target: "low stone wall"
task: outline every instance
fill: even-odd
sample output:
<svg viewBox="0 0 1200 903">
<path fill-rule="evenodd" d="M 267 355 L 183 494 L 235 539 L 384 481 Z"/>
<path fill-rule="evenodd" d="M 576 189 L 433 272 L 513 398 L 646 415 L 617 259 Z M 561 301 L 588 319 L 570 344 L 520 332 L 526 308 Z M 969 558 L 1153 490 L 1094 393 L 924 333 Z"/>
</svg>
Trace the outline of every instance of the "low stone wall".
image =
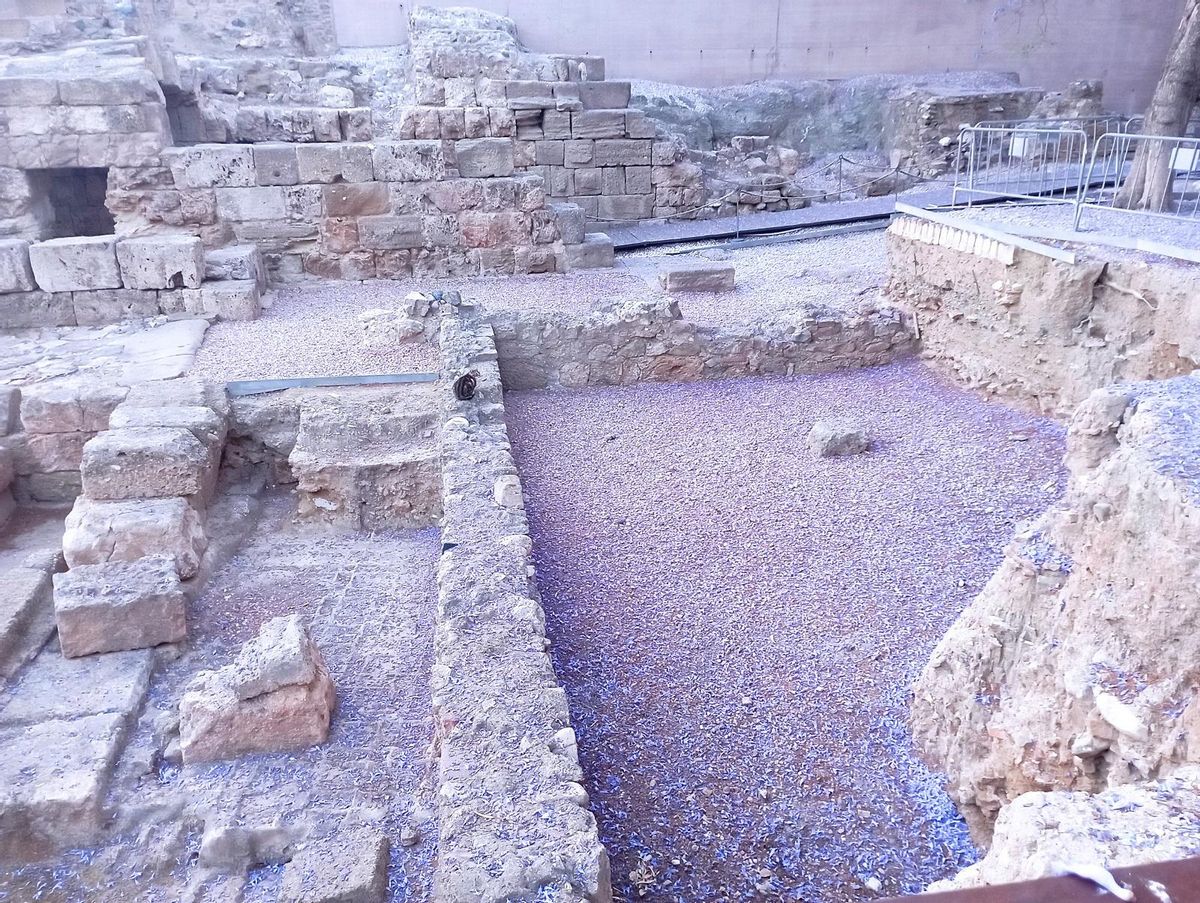
<svg viewBox="0 0 1200 903">
<path fill-rule="evenodd" d="M 509 448 L 496 350 L 490 325 L 452 309 L 444 315 L 440 336 L 446 373 L 477 372 L 478 388 L 472 401 L 448 400 L 441 434 L 444 500 L 433 687 L 438 749 L 440 830 L 434 898 L 439 903 L 491 903 L 544 900 L 606 903 L 612 899 L 607 859 L 582 781 L 566 697 L 552 669 L 531 558 L 532 547 L 516 467 Z"/>
<path fill-rule="evenodd" d="M 1033 404 L 1044 412 L 1066 415 L 1096 388 L 1122 381 L 1167 378 L 1192 371 L 1200 361 L 1200 312 L 1194 302 L 1197 267 L 1168 261 L 1144 262 L 1128 257 L 1101 258 L 1102 248 L 1077 253 L 1074 265 L 969 230 L 901 216 L 888 231 L 890 281 L 886 292 L 892 301 L 917 315 L 924 355 L 971 388 Z"/>
<path fill-rule="evenodd" d="M 1032 524 L 1019 529 L 996 573 L 939 644 L 913 689 L 912 722 L 915 739 L 932 765 L 949 776 L 949 790 L 972 826 L 985 838 L 999 809 L 1026 791 L 1064 789 L 1092 791 L 1167 775 L 1181 765 L 1200 763 L 1200 608 L 1196 603 L 1200 539 L 1200 475 L 1195 464 L 1200 458 L 1200 379 L 1182 378 L 1099 389 L 1073 416 L 1068 437 L 1069 486 L 1064 498 Z"/>
<path fill-rule="evenodd" d="M 725 327 L 707 327 L 684 320 L 677 302 L 666 300 L 615 303 L 587 316 L 504 311 L 493 318 L 505 387 L 512 389 L 555 387 L 576 388 L 591 385 L 624 385 L 644 381 L 681 381 L 754 375 L 817 372 L 883 364 L 912 352 L 914 338 L 902 314 L 894 308 L 878 308 L 857 314 L 811 305 L 773 320 Z"/>
</svg>

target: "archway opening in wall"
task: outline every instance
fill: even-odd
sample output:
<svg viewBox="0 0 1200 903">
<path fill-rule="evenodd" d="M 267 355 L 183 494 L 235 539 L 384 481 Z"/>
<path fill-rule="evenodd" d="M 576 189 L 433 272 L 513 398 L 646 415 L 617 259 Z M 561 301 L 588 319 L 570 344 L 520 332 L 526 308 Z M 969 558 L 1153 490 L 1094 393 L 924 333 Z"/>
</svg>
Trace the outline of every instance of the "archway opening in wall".
<svg viewBox="0 0 1200 903">
<path fill-rule="evenodd" d="M 105 205 L 108 179 L 108 168 L 67 167 L 29 171 L 30 182 L 41 201 L 47 224 L 46 237 L 61 237 L 115 234 L 115 219 Z"/>
</svg>

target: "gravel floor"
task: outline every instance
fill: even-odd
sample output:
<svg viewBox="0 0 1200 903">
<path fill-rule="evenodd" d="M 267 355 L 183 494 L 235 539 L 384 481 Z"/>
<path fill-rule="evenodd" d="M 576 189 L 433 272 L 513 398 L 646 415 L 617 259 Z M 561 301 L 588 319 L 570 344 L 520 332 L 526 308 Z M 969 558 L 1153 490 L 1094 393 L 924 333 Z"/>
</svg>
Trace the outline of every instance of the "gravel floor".
<svg viewBox="0 0 1200 903">
<path fill-rule="evenodd" d="M 915 760 L 906 726 L 906 690 L 937 640 L 992 573 L 1017 520 L 1036 514 L 1061 491 L 1062 428 L 957 390 L 914 361 L 878 369 L 800 378 L 508 394 L 510 432 L 522 475 L 557 673 L 569 691 L 588 786 L 621 898 L 660 901 L 776 900 L 857 901 L 919 889 L 973 861 L 967 831 L 935 779 Z M 866 457 L 825 460 L 811 458 L 802 442 L 811 422 L 826 415 L 856 416 L 871 426 L 876 445 Z"/>
</svg>

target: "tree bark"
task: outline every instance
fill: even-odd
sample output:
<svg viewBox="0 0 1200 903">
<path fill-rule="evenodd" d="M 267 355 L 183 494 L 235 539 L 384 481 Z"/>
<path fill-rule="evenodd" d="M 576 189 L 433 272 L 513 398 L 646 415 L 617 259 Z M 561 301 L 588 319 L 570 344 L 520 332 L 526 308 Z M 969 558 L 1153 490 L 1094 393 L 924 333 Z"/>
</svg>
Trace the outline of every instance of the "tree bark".
<svg viewBox="0 0 1200 903">
<path fill-rule="evenodd" d="M 1175 137 L 1184 135 L 1194 106 L 1200 94 L 1200 0 L 1188 0 L 1182 20 L 1167 58 L 1163 73 L 1146 114 L 1142 133 L 1150 135 Z M 1172 148 L 1162 142 L 1142 141 L 1138 145 L 1131 169 L 1116 196 L 1115 205 L 1123 208 L 1166 212 L 1172 208 Z"/>
</svg>

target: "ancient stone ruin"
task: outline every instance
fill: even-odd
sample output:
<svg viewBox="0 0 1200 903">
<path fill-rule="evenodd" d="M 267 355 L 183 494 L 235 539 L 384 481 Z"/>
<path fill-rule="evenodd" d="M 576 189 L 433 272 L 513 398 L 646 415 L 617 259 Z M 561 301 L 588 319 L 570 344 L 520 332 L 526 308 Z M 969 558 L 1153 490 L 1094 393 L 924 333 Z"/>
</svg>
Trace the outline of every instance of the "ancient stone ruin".
<svg viewBox="0 0 1200 903">
<path fill-rule="evenodd" d="M 771 48 L 741 46 L 766 26 L 750 10 L 703 8 L 689 27 L 656 28 L 662 9 L 505 3 L 509 14 L 442 4 L 15 1 L 0 9 L 0 902 L 463 903 L 784 900 L 860 903 L 943 891 L 949 900 L 1026 900 L 1096 886 L 1125 899 L 1186 901 L 1200 883 L 1199 384 L 1199 139 L 1139 133 L 1179 11 L 1088 4 L 1098 46 L 1137 44 L 1138 55 L 1078 54 L 1030 37 L 1012 4 L 987 4 L 991 25 L 931 3 L 918 36 L 891 12 L 866 32 L 804 0 L 804 44 L 781 33 L 797 11 L 780 7 Z M 1150 211 L 1122 200 L 1148 145 L 1166 200 Z M 1074 0 L 1048 0 L 1046 22 L 1072 21 Z"/>
</svg>

